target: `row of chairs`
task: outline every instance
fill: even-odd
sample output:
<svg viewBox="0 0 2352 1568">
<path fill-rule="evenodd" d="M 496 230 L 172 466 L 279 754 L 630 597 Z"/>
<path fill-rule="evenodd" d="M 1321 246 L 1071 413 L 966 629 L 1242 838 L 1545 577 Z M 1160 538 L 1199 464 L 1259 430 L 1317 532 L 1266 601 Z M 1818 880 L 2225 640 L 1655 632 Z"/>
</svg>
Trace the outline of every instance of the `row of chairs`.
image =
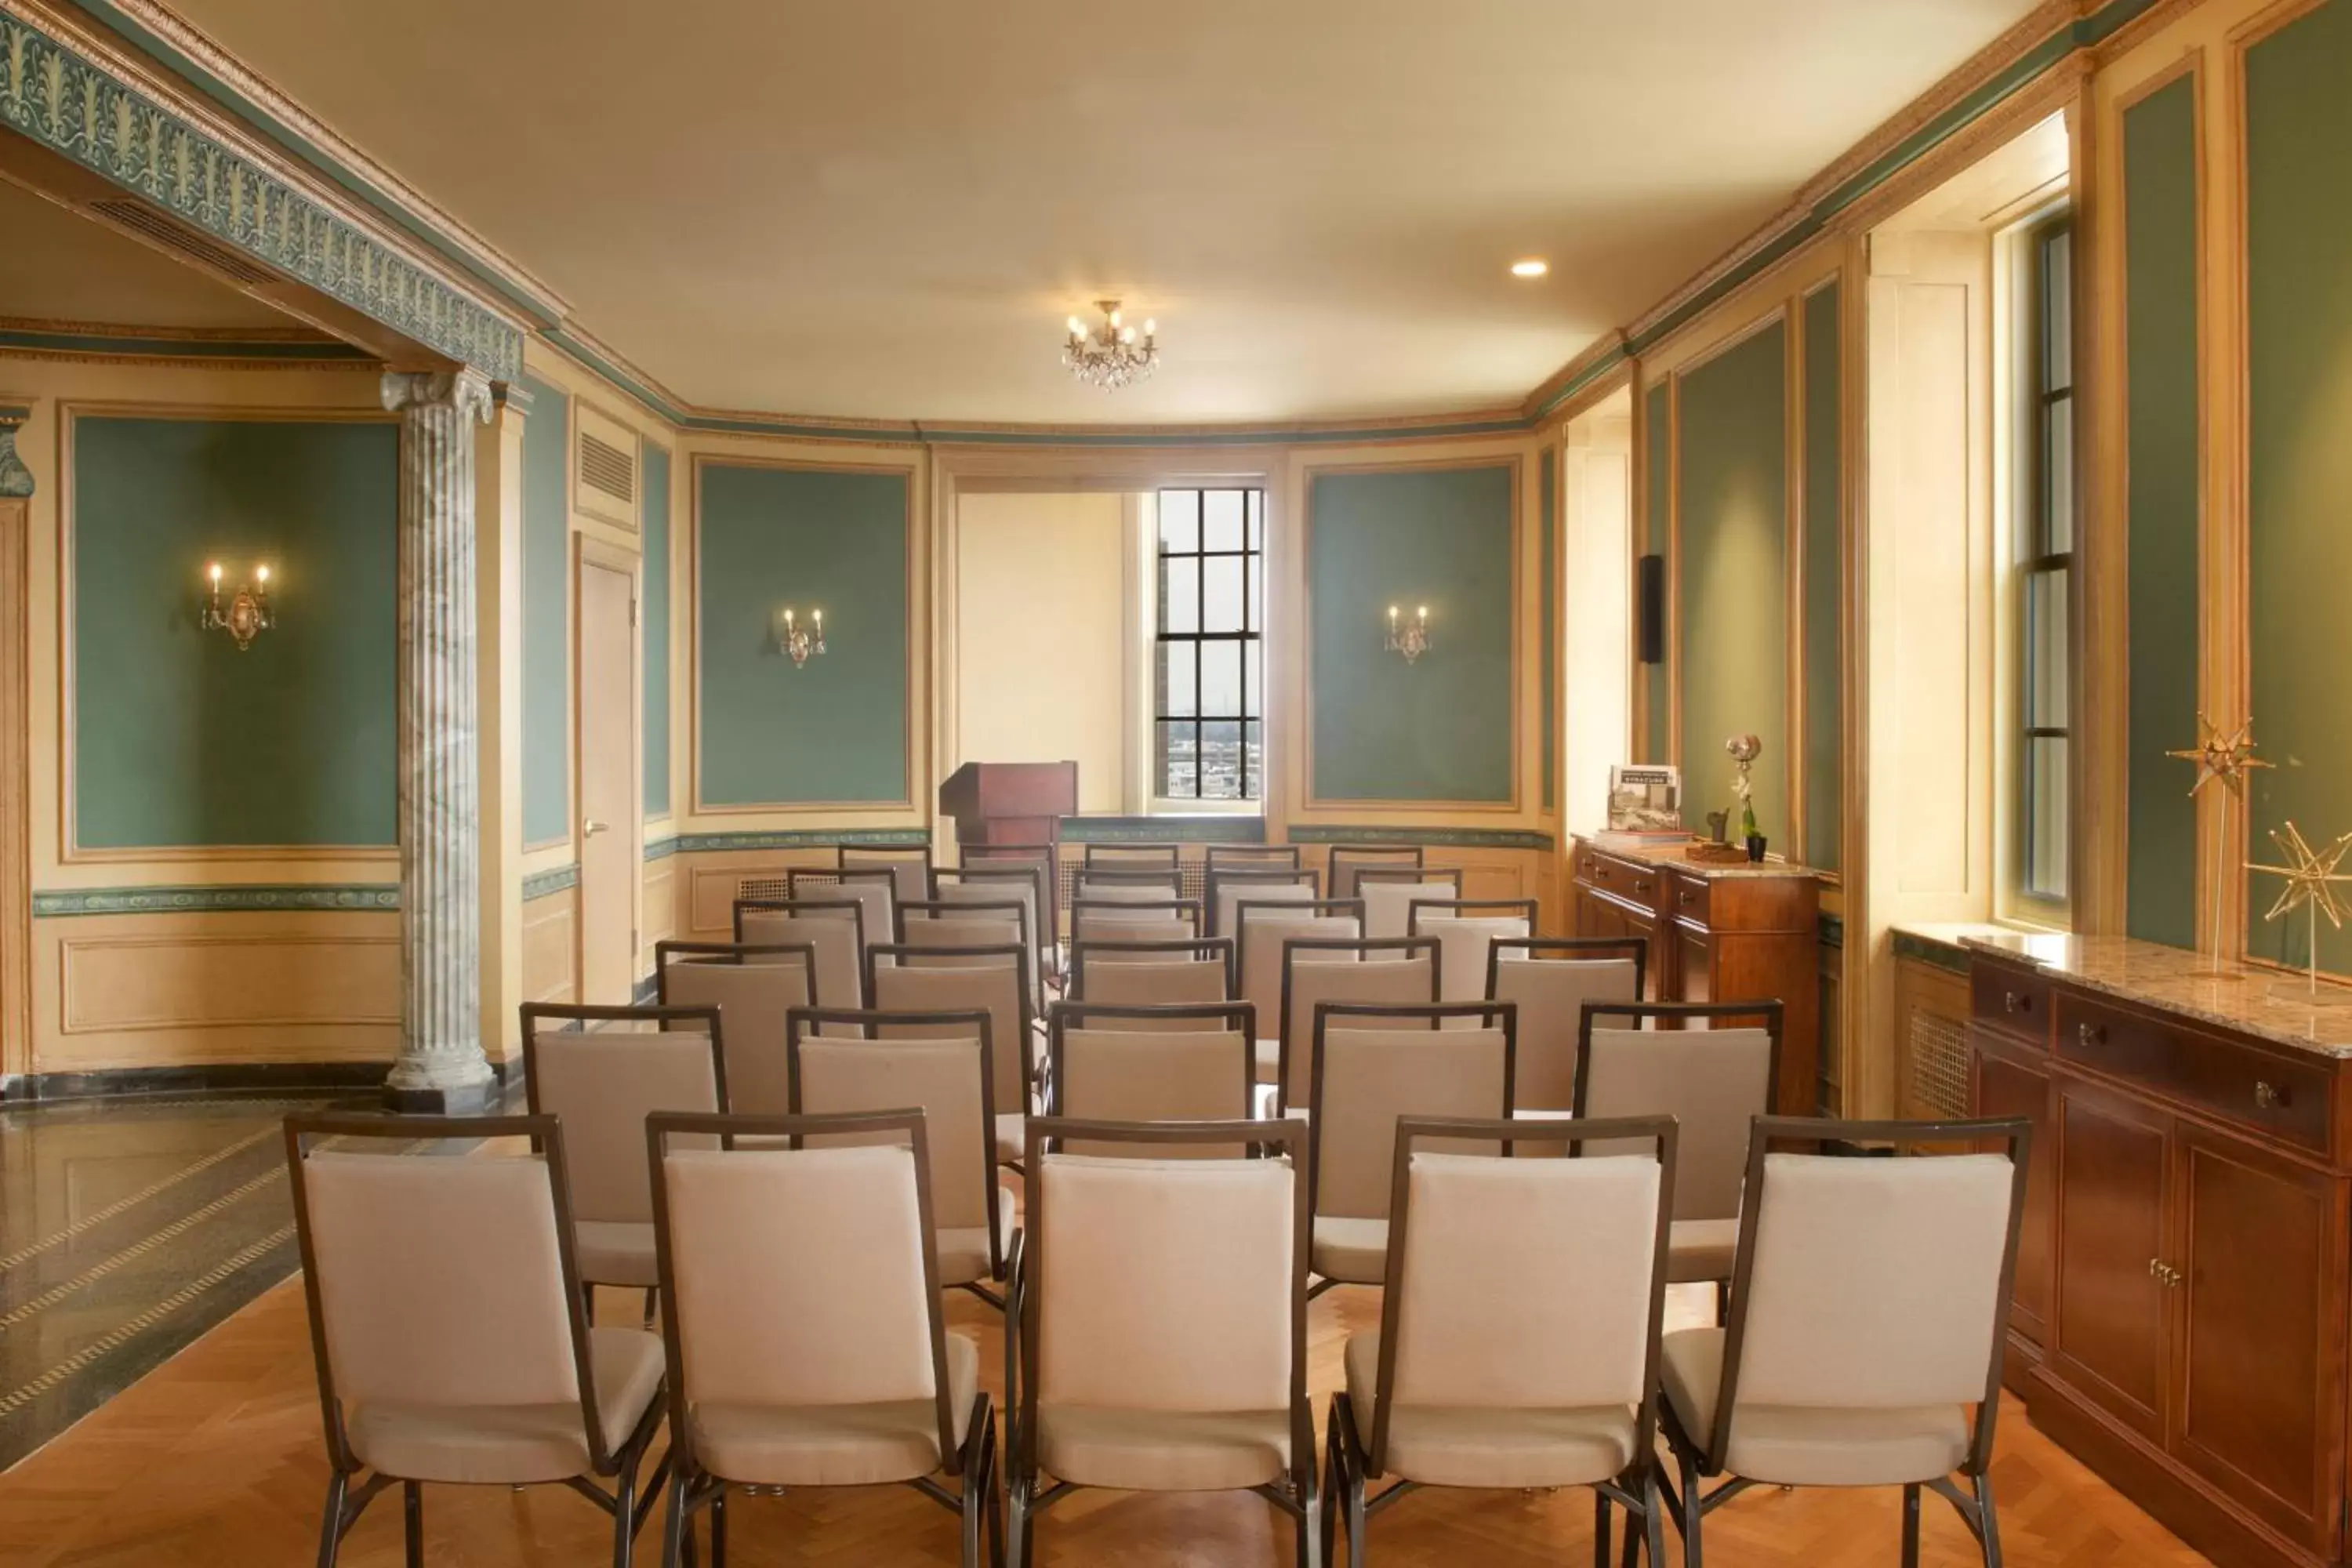
<svg viewBox="0 0 2352 1568">
<path fill-rule="evenodd" d="M 616 1564 L 668 1485 L 663 1563 L 690 1562 L 698 1514 L 723 1566 L 730 1489 L 907 1483 L 961 1514 L 964 1562 L 1031 1563 L 1036 1516 L 1076 1489 L 1258 1491 L 1293 1520 L 1299 1563 L 1328 1563 L 1344 1523 L 1354 1564 L 1367 1563 L 1370 1520 L 1422 1487 L 1593 1489 L 1597 1564 L 1608 1563 L 1614 1513 L 1627 1516 L 1626 1557 L 1663 1563 L 1667 1518 L 1696 1568 L 1706 1515 L 1751 1485 L 1903 1488 L 1905 1564 L 1916 1564 L 1922 1491 L 1952 1500 L 1992 1566 L 2000 1560 L 1990 1465 L 2029 1138 L 2024 1121 L 1846 1123 L 1756 1118 L 1746 1143 L 1733 1290 L 1721 1325 L 1663 1333 L 1672 1219 L 1686 1164 L 1675 1121 L 1403 1116 L 1392 1129 L 1380 1328 L 1349 1339 L 1318 1458 L 1306 1384 L 1312 1121 L 1106 1121 L 1039 1117 L 1025 1129 L 1022 1222 L 1010 1248 L 1003 1479 L 977 1342 L 945 1329 L 934 1118 L 919 1110 L 821 1116 L 652 1112 L 642 1128 L 663 1332 L 589 1326 L 570 1209 L 577 1128 L 555 1114 L 465 1122 L 385 1117 L 293 1118 L 287 1132 L 332 1474 L 319 1561 L 327 1568 L 362 1508 L 393 1484 L 403 1487 L 413 1563 L 421 1561 L 421 1482 L 572 1486 L 613 1515 Z M 527 1157 L 440 1161 L 383 1152 L 396 1140 L 527 1139 Z M 643 1460 L 665 1415 L 669 1450 L 642 1490 Z"/>
</svg>

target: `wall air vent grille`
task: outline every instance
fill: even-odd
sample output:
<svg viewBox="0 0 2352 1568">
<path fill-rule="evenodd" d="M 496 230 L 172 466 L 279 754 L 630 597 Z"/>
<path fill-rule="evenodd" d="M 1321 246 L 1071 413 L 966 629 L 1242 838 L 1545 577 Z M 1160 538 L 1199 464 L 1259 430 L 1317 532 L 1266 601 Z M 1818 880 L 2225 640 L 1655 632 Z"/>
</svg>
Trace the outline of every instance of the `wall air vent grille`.
<svg viewBox="0 0 2352 1568">
<path fill-rule="evenodd" d="M 1963 1023 L 1920 1007 L 1911 1012 L 1908 1022 L 1913 1098 L 1939 1115 L 1963 1119 L 1969 1114 L 1969 1046 Z"/>
<path fill-rule="evenodd" d="M 90 204 L 91 212 L 156 244 L 238 282 L 250 285 L 270 282 L 273 275 L 218 244 L 139 201 L 110 197 Z"/>
<path fill-rule="evenodd" d="M 579 476 L 582 484 L 627 506 L 635 506 L 636 477 L 635 454 L 607 443 L 584 429 L 580 433 Z"/>
</svg>

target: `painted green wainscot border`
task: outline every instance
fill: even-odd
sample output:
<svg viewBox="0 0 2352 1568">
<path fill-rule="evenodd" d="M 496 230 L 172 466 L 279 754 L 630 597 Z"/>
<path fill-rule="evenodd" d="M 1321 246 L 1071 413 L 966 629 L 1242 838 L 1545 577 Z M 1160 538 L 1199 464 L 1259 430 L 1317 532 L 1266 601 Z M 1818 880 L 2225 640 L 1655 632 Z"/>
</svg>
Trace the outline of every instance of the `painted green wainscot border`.
<svg viewBox="0 0 2352 1568">
<path fill-rule="evenodd" d="M 1536 830 L 1316 824 L 1292 826 L 1288 836 L 1293 842 L 1375 845 L 1414 845 L 1448 847 L 1481 847 L 1541 851 L 1553 851 L 1558 842 L 1552 834 Z"/>
<path fill-rule="evenodd" d="M 0 11 L 0 122 L 245 254 L 362 312 L 370 318 L 503 381 L 520 374 L 523 348 L 522 331 L 137 89 L 12 14 Z"/>
<path fill-rule="evenodd" d="M 401 907 L 397 884 L 244 885 L 174 886 L 36 891 L 31 898 L 35 918 L 159 913 L 279 912 L 289 911 L 389 911 Z"/>
<path fill-rule="evenodd" d="M 841 844 L 856 847 L 919 847 L 932 843 L 931 831 L 922 827 L 865 829 L 807 829 L 677 835 L 672 841 L 675 854 L 704 853 L 785 848 L 831 847 Z"/>
<path fill-rule="evenodd" d="M 525 902 L 577 888 L 580 879 L 580 869 L 576 862 L 543 870 L 526 877 L 521 885 L 521 897 Z"/>
<path fill-rule="evenodd" d="M 650 862 L 670 858 L 678 851 L 678 840 L 675 835 L 646 839 L 643 849 L 644 861 Z"/>
<path fill-rule="evenodd" d="M 1092 816 L 1062 818 L 1060 832 L 1063 841 L 1072 843 L 1264 843 L 1267 837 L 1264 816 L 1238 815 L 1232 816 Z"/>
<path fill-rule="evenodd" d="M 1908 959 L 1923 963 L 1964 977 L 1970 973 L 1970 958 L 1966 949 L 1897 929 L 1893 933 L 1893 953 L 1898 960 Z"/>
</svg>

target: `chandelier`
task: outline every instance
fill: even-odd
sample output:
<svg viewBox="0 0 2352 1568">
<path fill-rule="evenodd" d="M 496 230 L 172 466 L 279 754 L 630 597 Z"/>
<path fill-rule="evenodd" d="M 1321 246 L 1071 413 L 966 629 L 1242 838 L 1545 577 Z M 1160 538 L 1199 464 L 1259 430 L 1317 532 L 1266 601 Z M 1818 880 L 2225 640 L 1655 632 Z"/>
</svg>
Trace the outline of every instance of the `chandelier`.
<svg viewBox="0 0 2352 1568">
<path fill-rule="evenodd" d="M 1091 331 L 1075 315 L 1068 319 L 1069 336 L 1064 346 L 1063 363 L 1081 381 L 1110 392 L 1150 374 L 1159 363 L 1155 321 L 1145 321 L 1139 342 L 1136 329 L 1123 324 L 1118 299 L 1097 300 L 1104 318 L 1101 327 Z"/>
</svg>

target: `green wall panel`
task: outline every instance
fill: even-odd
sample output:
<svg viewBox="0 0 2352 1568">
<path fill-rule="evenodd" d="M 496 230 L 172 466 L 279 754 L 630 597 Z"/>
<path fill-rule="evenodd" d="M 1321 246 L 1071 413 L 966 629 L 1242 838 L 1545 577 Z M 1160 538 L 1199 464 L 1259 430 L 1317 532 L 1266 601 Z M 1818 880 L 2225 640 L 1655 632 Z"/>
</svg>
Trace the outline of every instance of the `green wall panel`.
<svg viewBox="0 0 2352 1568">
<path fill-rule="evenodd" d="M 2246 194 L 2248 226 L 2252 710 L 2263 755 L 2277 766 L 2252 774 L 2253 858 L 2277 859 L 2264 835 L 2292 818 L 2316 846 L 2352 827 L 2352 723 L 2347 723 L 2344 629 L 2352 573 L 2352 4 L 2334 0 L 2256 43 L 2246 55 Z M 2278 879 L 2250 878 L 2249 951 L 2298 963 L 2305 957 L 2306 919 L 2263 923 Z M 2336 972 L 2352 971 L 2352 931 L 2336 932 L 2321 922 L 2320 962 Z"/>
<path fill-rule="evenodd" d="M 2193 747 L 2198 741 L 2200 466 L 2195 87 L 2185 76 L 2127 109 L 2123 119 L 2126 270 L 2127 570 L 2128 592 L 2127 934 L 2147 940 L 2192 947 L 2197 937 L 2195 808 L 2187 790 L 2194 773 L 2167 751 Z"/>
<path fill-rule="evenodd" d="M 570 591 L 568 477 L 569 400 L 562 392 L 526 376 L 524 384 L 533 400 L 524 425 L 522 464 L 522 752 L 523 834 L 526 844 L 541 844 L 569 837 L 570 708 L 568 606 Z"/>
<path fill-rule="evenodd" d="M 1672 384 L 1663 381 L 1645 394 L 1643 417 L 1645 450 L 1645 516 L 1641 552 L 1671 557 L 1672 510 Z M 1671 763 L 1671 689 L 1673 648 L 1665 647 L 1666 663 L 1636 664 L 1647 739 L 1641 760 L 1654 763 Z"/>
<path fill-rule="evenodd" d="M 1786 775 L 1789 763 L 1787 564 L 1786 323 L 1779 321 L 1679 378 L 1678 671 L 1682 693 L 1685 821 L 1703 830 L 1706 812 L 1731 807 L 1733 764 L 1722 747 L 1726 737 L 1748 731 L 1760 736 L 1764 748 L 1754 771 L 1754 806 L 1760 832 L 1779 845 L 1789 834 Z M 1730 829 L 1736 837 L 1740 821 L 1735 808 Z"/>
<path fill-rule="evenodd" d="M 699 470 L 698 606 L 700 789 L 704 805 L 900 802 L 908 799 L 909 668 L 908 653 L 908 478 L 901 473 L 754 468 L 709 464 Z M 806 617 L 814 607 L 824 610 L 829 651 L 797 669 L 777 646 L 773 621 L 786 605 Z"/>
<path fill-rule="evenodd" d="M 1805 784 L 1806 861 L 1822 869 L 1838 870 L 1842 861 L 1843 794 L 1843 673 L 1840 628 L 1843 592 L 1841 503 L 1842 460 L 1840 288 L 1833 282 L 1805 297 L 1802 320 L 1804 395 L 1802 559 L 1805 589 L 1802 649 L 1805 703 L 1802 773 Z"/>
<path fill-rule="evenodd" d="M 75 422 L 72 559 L 76 838 L 83 848 L 239 846 L 384 846 L 396 842 L 395 717 L 398 425 L 385 422 L 142 419 L 83 416 Z M 271 564 L 275 625 L 241 653 L 225 632 L 198 630 L 203 568 L 215 558 L 225 566 L 224 593 L 233 593 L 257 560 Z"/>
<path fill-rule="evenodd" d="M 644 556 L 641 618 L 643 645 L 645 780 L 643 789 L 644 813 L 650 819 L 670 813 L 671 697 L 670 685 L 671 589 L 671 457 L 666 449 L 648 444 L 644 448 L 642 482 Z"/>
<path fill-rule="evenodd" d="M 1308 495 L 1313 797 L 1328 801 L 1508 802 L 1513 794 L 1511 658 L 1514 635 L 1513 473 L 1507 466 L 1316 475 Z M 1413 665 L 1383 649 L 1386 607 L 1429 605 L 1433 647 Z"/>
<path fill-rule="evenodd" d="M 1559 706 L 1558 686 L 1560 654 L 1559 629 L 1559 507 L 1556 450 L 1548 445 L 1538 455 L 1539 529 L 1539 647 L 1542 657 L 1539 675 L 1540 724 L 1540 784 L 1542 807 L 1548 811 L 1557 806 Z"/>
</svg>

